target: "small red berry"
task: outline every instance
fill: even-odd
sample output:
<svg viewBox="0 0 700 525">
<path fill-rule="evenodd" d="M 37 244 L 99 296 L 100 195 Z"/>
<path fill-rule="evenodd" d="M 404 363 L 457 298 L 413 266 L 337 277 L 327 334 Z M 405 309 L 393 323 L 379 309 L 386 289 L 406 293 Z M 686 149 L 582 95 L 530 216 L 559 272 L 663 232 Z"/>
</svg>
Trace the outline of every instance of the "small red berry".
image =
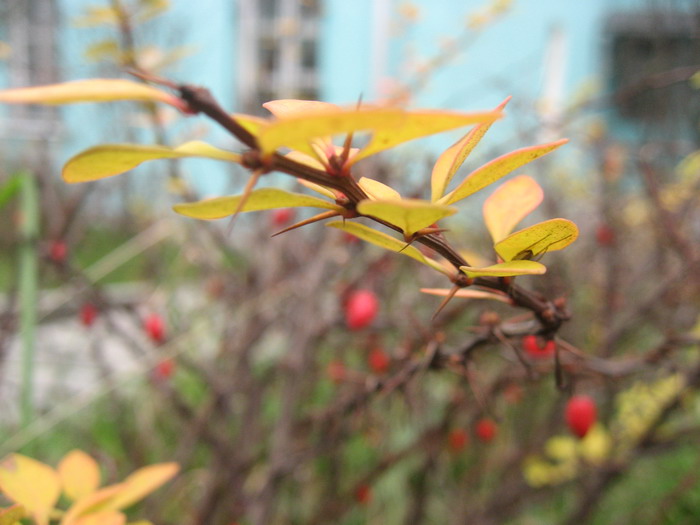
<svg viewBox="0 0 700 525">
<path fill-rule="evenodd" d="M 585 436 L 596 421 L 597 415 L 597 410 L 595 402 L 590 396 L 583 395 L 573 396 L 567 403 L 565 410 L 565 416 L 566 422 L 571 432 L 580 438 Z"/>
<path fill-rule="evenodd" d="M 367 360 L 370 368 L 374 373 L 380 375 L 385 374 L 389 370 L 391 363 L 391 358 L 385 351 L 380 348 L 375 348 L 369 352 Z"/>
<path fill-rule="evenodd" d="M 48 253 L 49 251 L 49 256 L 52 261 L 58 264 L 62 264 L 66 261 L 68 250 L 66 243 L 59 240 L 55 240 L 50 243 Z"/>
<path fill-rule="evenodd" d="M 146 333 L 153 342 L 159 344 L 165 341 L 165 325 L 161 316 L 155 313 L 153 313 L 144 319 L 144 329 Z"/>
<path fill-rule="evenodd" d="M 88 302 L 83 304 L 80 310 L 80 318 L 81 322 L 84 326 L 89 327 L 94 323 L 98 314 L 98 308 L 93 304 Z"/>
<path fill-rule="evenodd" d="M 272 221 L 273 225 L 277 227 L 281 227 L 285 226 L 293 221 L 295 217 L 296 213 L 295 208 L 279 208 L 272 211 Z"/>
<path fill-rule="evenodd" d="M 372 494 L 371 487 L 365 484 L 360 484 L 357 488 L 355 492 L 355 500 L 362 505 L 366 505 L 370 503 L 372 499 Z"/>
<path fill-rule="evenodd" d="M 162 360 L 157 363 L 153 370 L 153 375 L 156 380 L 166 380 L 170 378 L 173 374 L 175 370 L 175 361 L 171 358 L 167 358 Z"/>
<path fill-rule="evenodd" d="M 540 359 L 552 357 L 554 355 L 556 346 L 554 340 L 547 340 L 543 346 L 540 346 L 538 339 L 535 335 L 527 335 L 522 338 L 522 346 L 527 355 L 535 359 Z"/>
<path fill-rule="evenodd" d="M 379 309 L 379 302 L 374 292 L 367 290 L 357 290 L 350 294 L 345 305 L 345 318 L 347 326 L 351 330 L 359 330 L 366 327 L 371 324 L 376 317 Z"/>
<path fill-rule="evenodd" d="M 605 224 L 600 224 L 597 228 L 595 233 L 597 242 L 601 246 L 610 246 L 614 244 L 616 239 L 614 230 Z"/>
<path fill-rule="evenodd" d="M 448 438 L 448 443 L 449 449 L 453 452 L 457 453 L 461 451 L 465 448 L 469 441 L 468 435 L 466 431 L 462 429 L 454 429 L 449 432 Z"/>
<path fill-rule="evenodd" d="M 476 424 L 476 428 L 475 432 L 478 439 L 484 443 L 490 442 L 496 437 L 497 431 L 497 425 L 493 420 L 486 418 L 478 420 Z"/>
<path fill-rule="evenodd" d="M 329 378 L 333 383 L 337 384 L 342 383 L 346 379 L 347 373 L 345 366 L 343 362 L 339 360 L 333 360 L 328 364 L 326 372 Z"/>
</svg>

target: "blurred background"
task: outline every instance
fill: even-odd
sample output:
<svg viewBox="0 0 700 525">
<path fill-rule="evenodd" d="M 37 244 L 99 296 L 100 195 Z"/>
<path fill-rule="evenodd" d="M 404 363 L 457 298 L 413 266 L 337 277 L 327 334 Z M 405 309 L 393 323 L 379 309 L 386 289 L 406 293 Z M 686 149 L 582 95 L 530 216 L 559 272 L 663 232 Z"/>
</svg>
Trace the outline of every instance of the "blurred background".
<svg viewBox="0 0 700 525">
<path fill-rule="evenodd" d="M 149 462 L 178 460 L 184 472 L 136 512 L 162 524 L 373 523 L 696 523 L 700 514 L 698 360 L 700 293 L 700 193 L 700 6 L 696 0 L 470 0 L 466 2 L 377 0 L 0 0 L 0 89 L 102 77 L 127 78 L 126 70 L 139 69 L 180 82 L 206 86 L 229 112 L 268 116 L 261 103 L 287 97 L 354 105 L 360 100 L 418 108 L 487 111 L 512 95 L 505 119 L 496 123 L 463 168 L 468 170 L 512 150 L 568 136 L 570 145 L 524 169 L 545 188 L 545 201 L 531 221 L 562 216 L 578 222 L 581 238 L 567 251 L 545 255 L 548 274 L 522 283 L 548 297 L 566 299 L 573 316 L 556 339 L 561 363 L 521 354 L 522 336 L 537 327 L 525 312 L 487 302 L 455 299 L 435 321 L 430 319 L 440 301 L 418 289 L 449 286 L 434 272 L 318 225 L 270 239 L 270 235 L 305 215 L 263 212 L 239 218 L 231 234 L 226 221 L 200 223 L 171 213 L 172 203 L 240 191 L 248 177 L 239 166 L 204 160 L 160 161 L 143 165 L 120 177 L 69 187 L 60 178 L 62 164 L 85 148 L 107 142 L 177 145 L 192 139 L 240 152 L 241 146 L 213 123 L 150 104 L 118 103 L 58 107 L 0 106 L 0 359 L 0 453 L 20 451 L 51 463 L 74 447 L 94 454 L 111 480 Z M 389 182 L 405 195 L 427 197 L 433 161 L 461 135 L 447 133 L 408 145 L 359 165 L 358 174 Z M 492 256 L 478 196 L 464 203 L 448 224 L 451 243 L 487 258 Z M 570 394 L 589 394 L 597 403 L 599 424 L 586 442 L 568 434 L 562 412 Z M 366 327 L 348 326 L 347 301 L 359 289 L 378 297 L 378 313 Z M 263 184 L 299 189 L 291 178 L 272 175 Z M 435 350 L 459 360 L 425 361 Z M 555 387 L 557 371 L 566 375 L 563 388 Z"/>
</svg>

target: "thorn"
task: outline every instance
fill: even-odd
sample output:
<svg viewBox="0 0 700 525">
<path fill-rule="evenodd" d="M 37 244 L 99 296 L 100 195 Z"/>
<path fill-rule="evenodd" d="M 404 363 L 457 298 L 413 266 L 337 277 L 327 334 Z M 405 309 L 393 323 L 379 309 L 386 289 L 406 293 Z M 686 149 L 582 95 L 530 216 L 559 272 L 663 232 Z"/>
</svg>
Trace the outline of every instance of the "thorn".
<svg viewBox="0 0 700 525">
<path fill-rule="evenodd" d="M 227 236 L 231 234 L 234 224 L 236 218 L 243 208 L 249 197 L 254 187 L 257 183 L 262 173 L 263 172 L 259 170 L 255 170 L 252 174 L 245 187 L 240 200 L 232 216 L 228 227 L 226 232 Z"/>
<path fill-rule="evenodd" d="M 179 86 L 173 82 L 163 77 L 158 76 L 144 71 L 141 71 L 135 68 L 129 68 L 126 72 L 144 81 L 164 86 L 177 91 L 179 88 Z"/>
<path fill-rule="evenodd" d="M 298 222 L 271 235 L 271 238 L 287 232 L 309 224 L 323 220 L 329 218 L 340 215 L 340 213 L 334 210 L 329 210 L 329 211 L 321 213 L 312 217 Z"/>
<path fill-rule="evenodd" d="M 448 303 L 454 296 L 461 287 L 459 286 L 453 286 L 447 296 L 443 300 L 438 307 L 431 319 L 434 320 L 438 315 L 445 307 Z"/>
</svg>

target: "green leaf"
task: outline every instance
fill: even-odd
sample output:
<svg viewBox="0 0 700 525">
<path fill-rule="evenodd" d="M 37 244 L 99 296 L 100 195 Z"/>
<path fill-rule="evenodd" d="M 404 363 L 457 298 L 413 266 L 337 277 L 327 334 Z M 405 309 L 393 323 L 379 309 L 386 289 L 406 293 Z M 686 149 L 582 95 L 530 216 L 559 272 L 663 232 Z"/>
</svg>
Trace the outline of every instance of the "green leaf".
<svg viewBox="0 0 700 525">
<path fill-rule="evenodd" d="M 240 162 L 240 155 L 220 149 L 200 141 L 192 141 L 173 148 L 158 145 L 146 146 L 135 144 L 111 144 L 97 146 L 84 151 L 68 160 L 63 169 L 63 177 L 66 182 L 73 183 L 92 181 L 126 172 L 149 160 L 191 157 L 199 157 L 234 162 Z"/>
<path fill-rule="evenodd" d="M 498 111 L 467 113 L 433 110 L 424 110 L 406 112 L 403 121 L 397 124 L 388 123 L 383 126 L 374 127 L 372 137 L 367 146 L 361 149 L 359 153 L 350 159 L 350 165 L 362 159 L 412 140 L 462 127 L 480 123 L 490 123 L 502 117 L 502 113 Z"/>
<path fill-rule="evenodd" d="M 0 525 L 14 525 L 20 522 L 20 520 L 26 516 L 25 508 L 21 505 L 16 504 L 6 508 L 0 509 Z"/>
<path fill-rule="evenodd" d="M 450 276 L 449 270 L 441 265 L 436 261 L 423 255 L 418 249 L 413 246 L 407 246 L 405 242 L 397 239 L 360 223 L 347 221 L 336 221 L 325 224 L 326 226 L 336 228 L 351 234 L 363 240 L 380 247 L 391 251 L 401 253 L 418 261 L 446 275 Z"/>
<path fill-rule="evenodd" d="M 514 227 L 525 217 L 540 205 L 543 199 L 543 190 L 536 181 L 527 175 L 520 175 L 504 183 L 497 188 L 492 195 L 487 198 L 483 206 L 483 216 L 487 227 L 494 243 L 501 240 L 511 233 Z"/>
<path fill-rule="evenodd" d="M 468 133 L 462 138 L 441 154 L 434 166 L 431 177 L 432 201 L 435 202 L 443 196 L 447 187 L 455 174 L 468 156 L 480 141 L 488 130 L 493 122 L 486 122 L 477 125 Z M 502 111 L 512 97 L 507 97 L 494 111 Z"/>
<path fill-rule="evenodd" d="M 452 204 L 469 196 L 505 176 L 524 165 L 550 152 L 568 142 L 568 138 L 550 143 L 519 149 L 497 158 L 487 163 L 471 173 L 461 182 L 457 188 L 437 201 L 441 204 Z"/>
<path fill-rule="evenodd" d="M 364 200 L 358 203 L 357 210 L 361 214 L 374 217 L 385 221 L 400 227 L 406 235 L 410 235 L 423 228 L 430 226 L 441 219 L 456 213 L 457 209 L 453 207 L 433 204 L 427 201 L 416 199 L 404 199 L 402 200 Z"/>
<path fill-rule="evenodd" d="M 574 242 L 578 236 L 578 228 L 571 220 L 556 218 L 539 223 L 514 233 L 497 243 L 494 247 L 499 256 L 505 261 L 524 259 L 550 251 L 554 251 L 562 249 Z"/>
<path fill-rule="evenodd" d="M 124 79 L 89 79 L 50 85 L 4 90 L 0 91 L 0 102 L 15 104 L 42 104 L 55 105 L 92 102 L 104 102 L 122 100 L 159 102 L 167 103 L 184 110 L 184 103 L 176 96 L 147 85 Z"/>
<path fill-rule="evenodd" d="M 484 276 L 502 277 L 511 276 L 544 274 L 547 268 L 539 262 L 527 260 L 519 260 L 501 263 L 481 268 L 477 268 L 466 266 L 461 266 L 460 270 L 464 272 L 468 277 L 472 278 Z"/>
<path fill-rule="evenodd" d="M 23 506 L 36 522 L 37 525 L 48 525 L 50 514 L 60 495 L 60 482 L 58 474 L 49 466 L 33 459 L 19 454 L 11 454 L 0 463 L 0 491 L 11 500 Z"/>
<path fill-rule="evenodd" d="M 5 182 L 0 188 L 0 209 L 7 205 L 8 202 L 13 199 L 20 189 L 22 184 L 22 180 L 23 176 L 20 174 L 15 174 L 5 181 Z"/>
<path fill-rule="evenodd" d="M 364 177 L 361 177 L 358 184 L 371 200 L 400 200 L 401 198 L 400 193 L 389 186 L 375 180 Z"/>
<path fill-rule="evenodd" d="M 344 209 L 336 204 L 319 198 L 307 195 L 289 192 L 284 190 L 273 188 L 261 188 L 251 192 L 240 211 L 245 212 L 291 207 L 311 207 L 341 211 Z M 184 203 L 173 206 L 173 210 L 179 214 L 194 218 L 207 220 L 218 219 L 232 215 L 236 211 L 243 196 L 239 195 L 208 199 L 191 203 Z"/>
</svg>

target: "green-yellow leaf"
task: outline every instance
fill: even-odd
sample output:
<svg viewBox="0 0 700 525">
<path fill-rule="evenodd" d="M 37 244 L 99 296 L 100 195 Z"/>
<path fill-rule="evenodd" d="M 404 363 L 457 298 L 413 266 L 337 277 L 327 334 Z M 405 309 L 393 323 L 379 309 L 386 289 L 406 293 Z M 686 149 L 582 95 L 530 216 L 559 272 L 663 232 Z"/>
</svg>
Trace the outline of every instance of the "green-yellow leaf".
<svg viewBox="0 0 700 525">
<path fill-rule="evenodd" d="M 400 227 L 406 235 L 410 235 L 423 228 L 429 227 L 440 219 L 454 214 L 458 210 L 453 207 L 433 204 L 427 201 L 416 199 L 405 199 L 401 200 L 364 200 L 357 204 L 357 211 L 364 215 L 375 217 Z"/>
<path fill-rule="evenodd" d="M 54 105 L 93 102 L 104 102 L 122 100 L 162 102 L 183 109 L 183 102 L 176 96 L 147 85 L 124 79 L 87 79 L 57 84 L 4 90 L 0 91 L 0 102 L 15 104 L 45 104 Z"/>
<path fill-rule="evenodd" d="M 543 199 L 543 190 L 536 181 L 527 175 L 520 175 L 504 183 L 496 189 L 492 195 L 487 198 L 483 206 L 484 221 L 495 244 L 510 234 L 515 226 L 526 216 L 539 206 Z"/>
<path fill-rule="evenodd" d="M 158 145 L 148 146 L 133 144 L 110 144 L 93 147 L 82 152 L 68 160 L 63 169 L 63 177 L 66 182 L 73 183 L 92 181 L 123 173 L 132 169 L 144 162 L 152 160 L 192 157 L 197 157 L 234 162 L 240 162 L 240 155 L 220 149 L 200 141 L 192 141 L 173 148 Z"/>
<path fill-rule="evenodd" d="M 435 202 L 443 196 L 448 186 L 454 175 L 464 162 L 468 156 L 480 141 L 488 130 L 493 122 L 493 121 L 478 124 L 462 138 L 441 154 L 434 166 L 431 177 L 432 201 Z M 510 100 L 511 97 L 509 97 L 497 107 L 495 111 L 502 111 Z"/>
<path fill-rule="evenodd" d="M 240 125 L 254 136 L 257 136 L 263 128 L 267 127 L 269 123 L 267 120 L 262 118 L 244 114 L 237 114 L 237 113 L 230 116 Z"/>
<path fill-rule="evenodd" d="M 550 143 L 519 149 L 497 158 L 491 161 L 472 172 L 461 182 L 457 188 L 437 201 L 442 204 L 451 204 L 463 199 L 487 186 L 526 164 L 550 152 L 566 143 L 569 139 L 564 139 Z"/>
<path fill-rule="evenodd" d="M 487 299 L 494 300 L 510 304 L 512 301 L 507 295 L 498 293 L 472 289 L 460 289 L 452 296 L 455 297 L 473 299 Z M 451 289 L 422 288 L 420 291 L 427 294 L 445 297 L 452 293 Z"/>
<path fill-rule="evenodd" d="M 336 228 L 351 234 L 363 240 L 380 247 L 395 252 L 399 252 L 420 262 L 446 275 L 450 276 L 450 271 L 434 260 L 423 255 L 418 249 L 413 246 L 407 246 L 405 242 L 397 239 L 363 224 L 349 221 L 335 221 L 326 224 L 326 226 Z"/>
<path fill-rule="evenodd" d="M 527 258 L 548 252 L 562 249 L 574 242 L 578 236 L 578 228 L 571 220 L 556 218 L 539 223 L 514 233 L 494 245 L 495 250 L 504 261 L 510 261 Z"/>
<path fill-rule="evenodd" d="M 401 198 L 400 193 L 389 186 L 378 181 L 364 177 L 360 177 L 358 184 L 371 200 L 400 200 Z"/>
<path fill-rule="evenodd" d="M 531 275 L 544 274 L 547 268 L 539 262 L 527 260 L 519 260 L 501 263 L 481 268 L 477 268 L 466 266 L 459 267 L 468 277 L 472 278 L 484 276 L 501 277 L 524 275 Z"/>
<path fill-rule="evenodd" d="M 373 127 L 373 134 L 369 144 L 350 160 L 350 164 L 372 155 L 412 140 L 474 124 L 489 123 L 501 118 L 502 113 L 498 111 L 467 113 L 434 110 L 406 111 L 404 120 L 397 125 L 389 122 L 383 125 Z"/>
<path fill-rule="evenodd" d="M 16 504 L 6 508 L 0 509 L 0 525 L 14 525 L 20 522 L 20 520 L 26 516 L 25 508 L 22 505 Z"/>
<path fill-rule="evenodd" d="M 142 499 L 159 488 L 177 474 L 179 470 L 179 466 L 175 463 L 162 463 L 140 468 L 127 477 L 122 484 L 122 488 L 108 504 L 106 510 L 120 510 L 128 507 Z"/>
<path fill-rule="evenodd" d="M 293 193 L 284 190 L 273 188 L 261 188 L 251 192 L 240 211 L 245 212 L 291 207 L 310 207 L 342 211 L 343 208 L 331 202 L 308 195 Z M 213 198 L 191 203 L 184 203 L 173 206 L 173 210 L 179 214 L 194 218 L 208 220 L 218 219 L 232 215 L 236 211 L 243 195 Z"/>
<path fill-rule="evenodd" d="M 100 471 L 99 467 L 93 458 L 87 454 L 79 450 L 73 450 L 66 455 L 59 463 L 57 469 L 59 475 L 61 479 L 64 494 L 69 498 L 74 501 L 81 499 L 92 493 L 99 487 L 100 481 Z"/>
<path fill-rule="evenodd" d="M 58 475 L 51 467 L 33 459 L 19 454 L 10 454 L 0 464 L 0 491 L 11 500 L 23 506 L 33 518 L 37 525 L 47 525 L 50 513 L 59 498 L 60 492 L 60 480 Z"/>
<path fill-rule="evenodd" d="M 327 169 L 316 157 L 312 157 L 306 154 L 299 151 L 291 151 L 287 153 L 286 152 L 285 157 L 289 158 L 294 161 L 311 167 L 323 171 Z"/>
</svg>

